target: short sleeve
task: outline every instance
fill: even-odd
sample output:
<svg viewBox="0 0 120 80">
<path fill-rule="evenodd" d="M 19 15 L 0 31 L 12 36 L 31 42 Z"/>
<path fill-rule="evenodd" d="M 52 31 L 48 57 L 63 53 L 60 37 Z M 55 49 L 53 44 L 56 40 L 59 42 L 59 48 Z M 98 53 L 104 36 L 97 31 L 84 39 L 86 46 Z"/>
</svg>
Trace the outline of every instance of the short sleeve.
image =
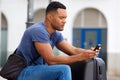
<svg viewBox="0 0 120 80">
<path fill-rule="evenodd" d="M 33 42 L 37 42 L 35 41 L 43 43 L 48 43 L 49 41 L 49 34 L 47 33 L 43 30 L 37 29 L 33 29 L 31 32 L 31 37 Z"/>
<path fill-rule="evenodd" d="M 63 39 L 64 41 L 64 39 L 63 35 L 59 32 L 57 32 L 58 37 L 56 43 L 57 44 L 61 42 Z"/>
</svg>

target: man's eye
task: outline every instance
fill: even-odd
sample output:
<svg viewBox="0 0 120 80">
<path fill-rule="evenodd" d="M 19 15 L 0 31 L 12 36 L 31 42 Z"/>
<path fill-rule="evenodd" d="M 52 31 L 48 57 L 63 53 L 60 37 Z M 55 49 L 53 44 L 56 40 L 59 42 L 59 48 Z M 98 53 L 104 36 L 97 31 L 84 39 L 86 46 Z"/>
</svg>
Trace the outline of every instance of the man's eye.
<svg viewBox="0 0 120 80">
<path fill-rule="evenodd" d="M 60 19 L 65 19 L 65 17 L 60 17 Z"/>
<path fill-rule="evenodd" d="M 60 19 L 63 19 L 63 17 L 60 17 Z"/>
</svg>

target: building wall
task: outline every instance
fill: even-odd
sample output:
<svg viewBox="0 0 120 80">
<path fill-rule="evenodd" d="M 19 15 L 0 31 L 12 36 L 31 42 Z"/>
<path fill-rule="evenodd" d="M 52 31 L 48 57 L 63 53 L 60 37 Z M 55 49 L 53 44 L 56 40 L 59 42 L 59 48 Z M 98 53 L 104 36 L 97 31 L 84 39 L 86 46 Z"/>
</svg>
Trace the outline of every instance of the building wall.
<svg viewBox="0 0 120 80">
<path fill-rule="evenodd" d="M 107 21 L 108 35 L 108 41 L 107 45 L 108 49 L 107 48 L 108 56 L 108 74 L 113 75 L 119 75 L 120 77 L 120 67 L 119 69 L 120 63 L 118 62 L 120 59 L 120 40 L 120 36 L 117 34 L 120 34 L 120 23 L 119 25 L 120 17 L 120 11 L 119 7 L 120 1 L 118 0 L 74 0 L 76 1 L 68 0 L 57 0 L 65 4 L 67 7 L 68 16 L 66 25 L 65 26 L 65 30 L 62 32 L 65 37 L 71 44 L 72 42 L 72 30 L 75 18 L 77 17 L 76 15 L 81 11 L 86 8 L 90 8 L 89 7 L 98 9 L 105 17 Z M 1 10 L 4 15 L 6 16 L 8 23 L 8 46 L 7 51 L 8 49 L 8 54 L 12 53 L 18 45 L 20 41 L 24 31 L 25 31 L 26 27 L 27 15 L 27 0 L 1 0 L 2 2 Z M 46 8 L 46 7 L 49 2 L 49 0 L 34 0 L 34 9 L 35 11 L 41 8 Z M 69 36 L 68 34 L 69 32 Z"/>
<path fill-rule="evenodd" d="M 6 16 L 8 23 L 7 21 L 8 25 L 8 53 L 15 50 L 16 46 L 17 47 L 20 40 L 24 31 L 26 26 L 25 25 L 26 20 L 27 16 L 26 11 L 27 11 L 26 7 L 27 1 L 23 0 L 18 1 L 16 0 L 2 0 L 2 13 Z"/>
</svg>

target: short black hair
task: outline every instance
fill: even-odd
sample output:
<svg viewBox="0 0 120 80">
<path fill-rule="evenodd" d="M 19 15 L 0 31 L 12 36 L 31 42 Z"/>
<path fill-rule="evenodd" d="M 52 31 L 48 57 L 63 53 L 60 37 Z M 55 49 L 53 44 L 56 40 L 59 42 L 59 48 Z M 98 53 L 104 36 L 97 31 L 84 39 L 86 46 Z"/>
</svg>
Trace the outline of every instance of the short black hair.
<svg viewBox="0 0 120 80">
<path fill-rule="evenodd" d="M 66 9 L 66 6 L 61 3 L 57 1 L 53 1 L 47 6 L 46 10 L 46 14 L 52 11 L 57 11 L 58 8 L 65 9 Z"/>
</svg>

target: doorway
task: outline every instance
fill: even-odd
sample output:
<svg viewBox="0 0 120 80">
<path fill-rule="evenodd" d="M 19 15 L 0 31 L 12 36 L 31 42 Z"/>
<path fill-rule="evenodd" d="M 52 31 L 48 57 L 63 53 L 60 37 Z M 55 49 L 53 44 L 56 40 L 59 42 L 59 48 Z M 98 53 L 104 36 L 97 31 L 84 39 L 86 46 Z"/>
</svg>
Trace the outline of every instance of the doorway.
<svg viewBox="0 0 120 80">
<path fill-rule="evenodd" d="M 84 9 L 78 13 L 76 17 L 74 22 L 73 33 L 73 45 L 77 47 L 80 47 L 85 49 L 89 49 L 90 47 L 94 47 L 98 44 L 102 44 L 102 48 L 98 56 L 99 57 L 101 57 L 107 64 L 107 23 L 104 15 L 98 10 L 94 8 L 88 8 Z"/>
<path fill-rule="evenodd" d="M 7 56 L 7 27 L 8 29 L 7 24 L 7 20 L 4 14 L 2 12 L 1 17 L 2 17 L 1 20 L 1 47 L 0 60 L 0 67 L 1 67 L 5 64 Z"/>
<path fill-rule="evenodd" d="M 101 44 L 101 29 L 99 28 L 92 28 L 94 29 L 89 28 L 85 29 L 86 28 L 82 28 L 81 31 L 81 42 L 82 40 L 81 46 L 82 48 L 89 49 L 92 47 L 95 47 L 96 45 L 97 44 Z M 100 56 L 103 54 L 99 53 L 98 57 L 102 57 Z"/>
</svg>

